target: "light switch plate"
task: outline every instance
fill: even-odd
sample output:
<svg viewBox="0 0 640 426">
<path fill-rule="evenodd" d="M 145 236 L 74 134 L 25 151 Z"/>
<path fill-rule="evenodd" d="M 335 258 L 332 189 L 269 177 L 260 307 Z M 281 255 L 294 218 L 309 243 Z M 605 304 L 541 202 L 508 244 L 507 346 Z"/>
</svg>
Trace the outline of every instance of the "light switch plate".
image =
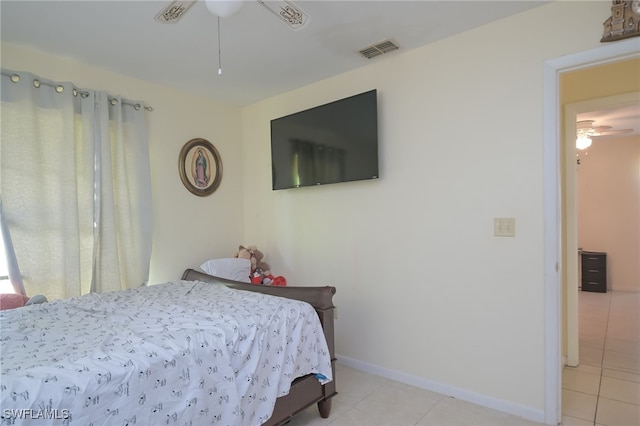
<svg viewBox="0 0 640 426">
<path fill-rule="evenodd" d="M 515 237 L 515 218 L 494 218 L 494 236 L 501 237 Z"/>
</svg>

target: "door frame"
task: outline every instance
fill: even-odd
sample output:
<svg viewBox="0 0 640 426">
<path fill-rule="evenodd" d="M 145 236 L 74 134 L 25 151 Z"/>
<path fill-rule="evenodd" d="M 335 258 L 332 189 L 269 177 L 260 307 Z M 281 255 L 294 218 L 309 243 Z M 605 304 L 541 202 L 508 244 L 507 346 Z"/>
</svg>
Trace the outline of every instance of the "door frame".
<svg viewBox="0 0 640 426">
<path fill-rule="evenodd" d="M 635 38 L 625 40 L 603 45 L 593 49 L 548 60 L 543 63 L 543 159 L 544 217 L 544 312 L 545 317 L 544 360 L 545 371 L 544 422 L 549 425 L 558 425 L 562 419 L 561 406 L 562 390 L 561 376 L 562 370 L 562 331 L 563 295 L 563 270 L 565 266 L 563 260 L 563 251 L 565 244 L 562 225 L 562 200 L 563 192 L 561 176 L 562 166 L 560 152 L 564 145 L 561 138 L 559 77 L 561 73 L 637 57 L 640 57 L 640 49 Z"/>
</svg>

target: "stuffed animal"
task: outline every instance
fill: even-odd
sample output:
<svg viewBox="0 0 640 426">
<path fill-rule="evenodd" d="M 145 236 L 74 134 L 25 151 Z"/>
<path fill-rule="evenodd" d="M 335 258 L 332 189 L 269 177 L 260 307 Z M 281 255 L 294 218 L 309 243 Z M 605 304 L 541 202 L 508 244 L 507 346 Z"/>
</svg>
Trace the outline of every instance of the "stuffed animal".
<svg viewBox="0 0 640 426">
<path fill-rule="evenodd" d="M 252 256 L 248 249 L 247 250 L 243 245 L 239 246 L 239 250 L 235 252 L 233 257 L 238 258 L 246 259 L 250 259 L 253 257 Z M 253 260 L 252 262 L 252 267 L 253 265 Z"/>
<path fill-rule="evenodd" d="M 264 257 L 263 253 L 254 245 L 247 246 L 247 247 L 240 245 L 238 250 L 234 255 L 235 258 L 251 259 L 251 268 L 250 279 L 251 283 L 261 285 L 259 284 L 279 286 L 286 286 L 286 279 L 281 276 L 274 276 L 271 274 L 270 267 L 267 263 L 262 260 Z"/>
<path fill-rule="evenodd" d="M 262 252 L 258 250 L 256 246 L 248 246 L 247 249 L 252 255 L 252 266 L 255 258 L 255 267 L 252 267 L 254 271 L 259 269 L 263 275 L 270 275 L 270 267 L 267 263 L 262 260 L 264 256 Z"/>
<path fill-rule="evenodd" d="M 283 276 L 279 276 L 267 275 L 263 280 L 262 284 L 266 285 L 279 286 L 286 286 L 286 280 Z"/>
<path fill-rule="evenodd" d="M 261 261 L 264 257 L 263 253 L 258 250 L 256 246 L 252 245 L 247 247 L 240 245 L 238 250 L 233 256 L 237 258 L 250 259 L 251 263 L 250 279 L 252 283 L 258 284 L 262 284 L 263 277 L 270 274 L 270 269 L 268 263 Z"/>
</svg>

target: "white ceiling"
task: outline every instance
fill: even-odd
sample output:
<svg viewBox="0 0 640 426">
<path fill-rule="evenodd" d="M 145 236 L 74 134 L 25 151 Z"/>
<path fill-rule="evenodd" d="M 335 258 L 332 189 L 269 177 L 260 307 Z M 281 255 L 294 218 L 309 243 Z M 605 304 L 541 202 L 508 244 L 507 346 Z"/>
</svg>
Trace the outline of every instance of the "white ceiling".
<svg viewBox="0 0 640 426">
<path fill-rule="evenodd" d="M 221 51 L 223 75 L 217 76 L 218 62 L 217 17 L 209 13 L 203 1 L 198 1 L 176 24 L 160 24 L 153 19 L 170 1 L 61 1 L 1 0 L 0 5 L 2 41 L 30 46 L 125 75 L 151 81 L 209 97 L 224 102 L 242 106 L 369 64 L 458 33 L 463 32 L 546 3 L 540 0 L 528 1 L 319 1 L 297 0 L 296 4 L 310 16 L 309 24 L 297 31 L 292 31 L 256 1 L 246 0 L 238 13 L 228 18 L 221 18 Z M 362 58 L 357 52 L 361 49 L 387 39 L 393 40 L 402 49 L 371 59 Z"/>
<path fill-rule="evenodd" d="M 228 18 L 221 18 L 221 52 L 223 75 L 218 75 L 218 35 L 217 18 L 208 11 L 203 1 L 199 1 L 175 24 L 159 24 L 153 17 L 171 1 L 142 0 L 136 1 L 111 0 L 107 1 L 0 0 L 1 41 L 29 46 L 121 74 L 154 82 L 238 106 L 246 105 L 378 61 L 383 61 L 400 53 L 547 3 L 541 0 L 525 1 L 437 1 L 297 0 L 296 4 L 310 16 L 309 24 L 297 31 L 292 31 L 255 0 L 246 0 L 238 13 Z M 610 125 L 616 129 L 633 128 L 635 134 L 640 134 L 640 105 L 631 108 L 580 114 L 579 120 L 595 119 L 594 125 Z M 359 50 L 388 39 L 400 46 L 399 50 L 367 60 L 358 54 Z"/>
<path fill-rule="evenodd" d="M 611 126 L 613 131 L 620 130 L 632 129 L 633 132 L 607 135 L 606 133 L 595 138 L 601 140 L 622 137 L 628 137 L 634 135 L 640 135 L 640 103 L 604 110 L 588 112 L 577 114 L 576 121 L 593 120 L 592 127 L 605 126 Z"/>
</svg>

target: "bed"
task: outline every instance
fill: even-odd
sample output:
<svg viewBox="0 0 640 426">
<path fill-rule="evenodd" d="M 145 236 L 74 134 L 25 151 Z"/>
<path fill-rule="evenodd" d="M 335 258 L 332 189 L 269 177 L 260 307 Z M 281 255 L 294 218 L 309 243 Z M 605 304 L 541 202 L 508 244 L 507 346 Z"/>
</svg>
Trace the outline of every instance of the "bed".
<svg viewBox="0 0 640 426">
<path fill-rule="evenodd" d="M 214 277 L 192 269 L 186 269 L 181 280 L 119 292 L 91 295 L 0 312 L 1 368 L 0 393 L 1 399 L 0 424 L 123 425 L 144 424 L 196 426 L 202 424 L 250 426 L 284 424 L 306 407 L 317 403 L 321 417 L 329 417 L 332 397 L 336 395 L 333 329 L 333 287 L 273 287 L 247 284 Z"/>
</svg>

